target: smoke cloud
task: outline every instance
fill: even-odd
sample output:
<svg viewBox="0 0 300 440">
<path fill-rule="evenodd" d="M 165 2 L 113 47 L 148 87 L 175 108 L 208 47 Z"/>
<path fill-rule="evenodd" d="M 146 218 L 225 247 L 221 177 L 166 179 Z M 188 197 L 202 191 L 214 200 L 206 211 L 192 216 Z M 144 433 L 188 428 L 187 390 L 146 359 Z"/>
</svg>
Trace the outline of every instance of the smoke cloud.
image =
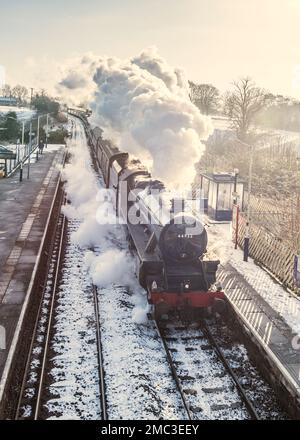
<svg viewBox="0 0 300 440">
<path fill-rule="evenodd" d="M 109 288 L 116 284 L 128 286 L 133 294 L 132 299 L 132 320 L 138 324 L 147 324 L 147 314 L 149 310 L 146 296 L 135 275 L 135 262 L 127 247 L 126 239 L 123 228 L 117 224 L 115 211 L 106 189 L 102 188 L 101 184 L 92 169 L 91 160 L 83 128 L 80 123 L 76 121 L 76 126 L 71 127 L 73 132 L 73 138 L 68 143 L 71 159 L 62 170 L 62 178 L 64 182 L 64 188 L 70 203 L 63 207 L 64 214 L 70 219 L 75 219 L 79 226 L 72 234 L 71 241 L 85 250 L 85 265 L 94 284 L 101 288 Z M 90 249 L 97 249 L 96 253 Z"/>
<path fill-rule="evenodd" d="M 93 77 L 96 71 L 98 61 L 98 57 L 91 53 L 88 53 L 84 55 L 85 56 L 72 58 L 66 62 L 64 66 L 61 67 L 60 79 L 56 87 L 57 92 L 68 105 L 78 107 L 78 106 L 89 107 L 92 102 L 97 87 L 93 79 Z"/>
<path fill-rule="evenodd" d="M 103 128 L 105 136 L 114 139 L 120 149 L 128 152 L 137 157 L 148 166 L 154 178 L 162 179 L 169 187 L 185 187 L 193 181 L 195 174 L 195 163 L 198 162 L 204 150 L 204 145 L 200 142 L 207 138 L 212 131 L 212 126 L 209 118 L 200 114 L 199 110 L 189 99 L 187 82 L 183 71 L 170 67 L 164 59 L 160 57 L 155 48 L 152 47 L 143 51 L 140 55 L 129 60 L 121 60 L 117 58 L 101 57 L 96 57 L 90 54 L 78 60 L 76 66 L 72 67 L 61 81 L 59 87 L 65 91 L 69 90 L 73 95 L 78 92 L 81 101 L 85 97 L 93 111 L 93 122 Z"/>
</svg>

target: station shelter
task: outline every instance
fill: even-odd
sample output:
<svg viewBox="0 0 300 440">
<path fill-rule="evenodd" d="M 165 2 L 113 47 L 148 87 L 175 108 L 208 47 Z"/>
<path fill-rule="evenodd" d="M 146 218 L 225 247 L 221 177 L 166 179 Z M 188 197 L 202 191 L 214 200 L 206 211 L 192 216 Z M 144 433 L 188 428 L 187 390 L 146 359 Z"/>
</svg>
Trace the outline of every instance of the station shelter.
<svg viewBox="0 0 300 440">
<path fill-rule="evenodd" d="M 208 216 L 217 221 L 231 221 L 232 217 L 232 211 L 233 201 L 235 197 L 241 211 L 243 210 L 244 204 L 244 190 L 245 182 L 233 173 L 200 173 L 199 183 L 204 199 L 204 203 Z"/>
</svg>

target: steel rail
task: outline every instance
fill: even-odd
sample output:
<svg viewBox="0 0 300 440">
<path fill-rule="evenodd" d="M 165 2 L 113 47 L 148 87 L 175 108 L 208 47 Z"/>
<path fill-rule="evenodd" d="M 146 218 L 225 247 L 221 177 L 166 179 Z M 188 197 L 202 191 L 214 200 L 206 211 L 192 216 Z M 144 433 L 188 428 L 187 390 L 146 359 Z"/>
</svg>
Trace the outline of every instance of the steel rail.
<svg viewBox="0 0 300 440">
<path fill-rule="evenodd" d="M 93 297 L 94 303 L 95 319 L 96 329 L 97 351 L 98 365 L 99 381 L 99 385 L 100 399 L 102 414 L 102 420 L 108 420 L 107 407 L 106 397 L 105 378 L 104 380 L 105 374 L 103 361 L 102 346 L 101 337 L 100 316 L 99 305 L 98 301 L 97 288 L 94 284 L 93 287 Z"/>
<path fill-rule="evenodd" d="M 179 392 L 184 406 L 184 408 L 187 414 L 188 420 L 194 420 L 193 416 L 190 410 L 189 404 L 188 403 L 179 378 L 174 363 L 173 359 L 166 341 L 162 331 L 157 321 L 155 320 L 154 319 L 156 329 L 163 344 L 167 357 L 172 374 Z"/>
<path fill-rule="evenodd" d="M 20 412 L 26 386 L 28 374 L 30 367 L 31 360 L 34 346 L 36 339 L 37 330 L 40 322 L 40 318 L 41 312 L 43 305 L 43 301 L 45 290 L 45 285 L 44 287 L 44 291 L 40 301 L 36 316 L 36 319 L 32 334 L 30 345 L 28 352 L 21 386 L 16 410 L 15 415 L 16 420 L 20 418 Z M 55 232 L 57 232 L 59 224 L 59 215 L 56 221 L 55 228 Z M 54 207 L 56 200 L 58 196 L 58 191 L 57 191 L 53 201 L 53 207 Z M 50 265 L 50 259 L 48 259 L 47 272 L 48 272 Z M 64 223 L 62 226 L 62 230 L 60 233 L 62 237 L 63 231 Z M 60 184 L 60 178 L 57 184 L 57 189 Z M 55 236 L 52 245 L 52 252 L 53 250 L 53 245 L 55 241 Z M 52 216 L 53 210 L 50 210 L 50 216 Z M 61 201 L 60 204 L 61 206 Z"/>
<path fill-rule="evenodd" d="M 44 379 L 45 377 L 48 354 L 50 342 L 50 335 L 51 331 L 54 312 L 54 308 L 57 290 L 58 278 L 59 273 L 61 266 L 62 251 L 63 245 L 63 241 L 66 223 L 66 218 L 64 214 L 63 216 L 62 225 L 60 238 L 59 243 L 59 247 L 56 266 L 55 270 L 54 281 L 52 289 L 52 295 L 49 313 L 45 344 L 44 348 L 42 364 L 41 368 L 40 377 L 34 415 L 34 420 L 38 420 L 39 414 L 40 412 L 41 400 L 43 392 Z"/>
<path fill-rule="evenodd" d="M 248 397 L 236 374 L 234 372 L 226 358 L 223 352 L 215 338 L 206 322 L 203 322 L 201 327 L 206 335 L 207 339 L 211 342 L 219 358 L 223 364 L 226 370 L 229 374 L 234 382 L 239 393 L 243 401 L 253 420 L 261 420 L 256 410 L 251 401 Z"/>
</svg>

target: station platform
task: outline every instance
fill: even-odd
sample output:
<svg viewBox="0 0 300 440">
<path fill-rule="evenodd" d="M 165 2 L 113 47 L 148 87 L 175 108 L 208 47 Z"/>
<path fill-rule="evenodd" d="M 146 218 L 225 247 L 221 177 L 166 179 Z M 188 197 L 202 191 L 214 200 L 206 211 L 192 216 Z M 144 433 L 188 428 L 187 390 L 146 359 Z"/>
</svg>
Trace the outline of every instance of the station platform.
<svg viewBox="0 0 300 440">
<path fill-rule="evenodd" d="M 239 249 L 234 251 L 233 244 L 230 240 L 230 224 L 225 225 L 209 223 L 209 243 L 211 241 L 221 262 L 217 275 L 218 282 L 219 280 L 235 315 L 257 349 L 257 359 L 265 358 L 263 369 L 277 391 L 279 396 L 293 418 L 300 419 L 300 298 L 286 289 L 262 267 L 257 265 L 250 257 L 248 262 L 243 262 L 243 252 Z"/>
<path fill-rule="evenodd" d="M 60 166 L 63 162 L 65 151 L 64 146 L 48 145 L 38 161 L 30 164 L 30 176 L 27 180 L 27 165 L 24 166 L 22 183 L 19 179 L 19 170 L 10 178 L 0 180 L 0 328 L 1 332 L 0 343 L 0 385 L 7 368 L 7 360 L 12 350 L 12 346 L 20 316 L 26 300 L 26 296 L 30 285 L 50 209 L 56 189 L 60 173 Z"/>
</svg>

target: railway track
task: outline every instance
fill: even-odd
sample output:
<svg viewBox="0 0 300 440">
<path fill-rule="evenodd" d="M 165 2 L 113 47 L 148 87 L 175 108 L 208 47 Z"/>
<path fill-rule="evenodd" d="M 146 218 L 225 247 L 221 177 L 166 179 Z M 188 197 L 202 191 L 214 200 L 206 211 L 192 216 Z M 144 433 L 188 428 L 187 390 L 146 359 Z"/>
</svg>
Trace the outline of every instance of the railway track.
<svg viewBox="0 0 300 440">
<path fill-rule="evenodd" d="M 93 296 L 95 315 L 96 336 L 97 346 L 97 357 L 98 363 L 99 385 L 99 390 L 100 402 L 101 406 L 102 420 L 108 420 L 107 407 L 106 397 L 105 382 L 104 378 L 105 374 L 104 370 L 103 361 L 102 346 L 101 339 L 100 316 L 99 304 L 97 294 L 97 287 L 93 284 Z"/>
<path fill-rule="evenodd" d="M 15 419 L 31 419 L 36 420 L 44 418 L 46 413 L 42 406 L 47 400 L 48 396 L 45 390 L 49 384 L 47 376 L 49 369 L 49 355 L 51 352 L 51 342 L 58 288 L 59 280 L 59 273 L 63 265 L 62 259 L 63 253 L 63 243 L 66 232 L 66 217 L 61 213 L 57 225 L 51 260 L 48 272 L 50 276 L 45 287 L 36 320 L 21 387 L 15 417 Z M 105 389 L 103 359 L 102 352 L 99 307 L 97 295 L 97 288 L 91 285 L 94 313 L 95 336 L 97 351 L 97 367 L 99 378 L 99 393 L 101 413 L 101 420 L 108 420 Z"/>
<path fill-rule="evenodd" d="M 54 312 L 57 289 L 59 278 L 59 274 L 63 252 L 63 243 L 66 226 L 66 217 L 61 213 L 57 221 L 54 241 L 50 263 L 48 270 L 48 279 L 43 291 L 41 300 L 37 314 L 24 372 L 15 415 L 15 419 L 32 419 L 36 420 L 40 417 L 46 370 Z"/>
<path fill-rule="evenodd" d="M 77 270 L 83 267 L 83 249 L 77 249 L 75 253 L 74 245 L 65 250 L 65 259 L 64 264 L 65 278 L 62 274 L 62 294 L 60 298 L 59 326 L 61 332 L 51 340 L 59 269 L 61 265 L 62 243 L 65 226 L 63 215 L 59 219 L 50 270 L 52 286 L 47 286 L 40 308 L 22 385 L 16 418 L 21 419 L 32 419 L 60 417 L 97 418 L 108 420 L 107 401 L 109 404 L 110 416 L 113 417 L 114 400 L 109 398 L 109 390 L 113 381 L 109 382 L 111 368 L 107 367 L 107 386 L 108 396 L 106 401 L 105 376 L 103 361 L 101 337 L 99 301 L 97 288 L 93 286 L 84 270 Z M 177 324 L 161 327 L 156 323 L 157 330 L 162 341 L 177 387 L 175 387 L 154 328 L 153 333 L 162 356 L 168 378 L 181 412 L 183 406 L 187 420 L 212 419 L 260 419 L 243 385 L 230 366 L 222 349 L 207 324 L 195 327 L 189 327 Z M 157 414 L 162 414 L 161 401 L 149 385 L 146 372 L 143 383 L 139 382 L 143 397 L 148 390 Z M 82 350 L 83 345 L 76 351 L 61 350 L 59 346 L 80 345 L 75 333 L 81 336 L 81 341 L 89 347 L 86 351 Z M 66 234 L 71 242 L 72 224 L 76 233 L 80 224 L 79 219 L 76 230 L 75 221 L 70 220 Z M 106 355 L 105 324 L 102 329 L 104 353 Z M 73 318 L 76 326 L 71 328 L 61 322 L 65 320 L 70 322 Z M 57 373 L 50 372 L 49 357 L 56 358 L 51 368 Z M 111 365 L 112 377 L 116 377 L 115 364 Z M 135 414 L 138 399 L 134 399 L 132 407 Z M 138 376 L 144 365 L 141 361 L 138 365 Z M 83 369 L 82 360 L 85 356 L 87 365 Z M 115 391 L 120 394 L 120 380 Z M 68 406 L 66 413 L 66 401 L 72 408 L 72 415 Z M 74 366 L 72 362 L 76 358 L 76 367 L 70 372 Z M 80 380 L 84 383 L 79 392 Z M 61 389 L 66 389 L 65 395 L 61 394 Z M 125 370 L 131 361 L 127 359 Z M 177 388 L 180 394 L 181 402 L 178 398 Z M 115 311 L 121 305 L 118 301 Z M 91 375 L 85 380 L 86 373 Z M 149 356 L 154 366 L 153 357 Z M 160 393 L 169 396 L 168 392 Z M 132 369 L 131 376 L 136 372 Z M 88 305 L 89 310 L 83 308 Z M 90 402 L 91 409 L 87 408 Z M 101 310 L 105 307 L 102 303 Z"/>
<path fill-rule="evenodd" d="M 190 420 L 215 419 L 259 419 L 257 412 L 238 378 L 230 366 L 206 322 L 194 327 L 170 323 L 163 327 L 156 322 L 156 327 L 165 349 L 169 364 L 186 412 L 186 418 Z"/>
<path fill-rule="evenodd" d="M 51 250 L 48 267 L 44 269 L 47 274 L 47 280 L 43 289 L 35 321 L 15 413 L 15 419 L 31 419 L 35 420 L 60 416 L 59 405 L 53 403 L 62 390 L 74 383 L 75 389 L 69 393 L 74 396 L 75 414 L 83 414 L 82 403 L 82 397 L 86 396 L 83 383 L 86 370 L 86 381 L 91 386 L 91 378 L 94 382 L 94 395 L 91 389 L 87 390 L 94 402 L 93 408 L 95 412 L 89 413 L 87 409 L 87 417 L 95 416 L 107 420 L 104 374 L 101 340 L 99 309 L 97 294 L 97 288 L 88 281 L 88 276 L 84 270 L 77 271 L 83 264 L 85 251 L 79 249 L 72 243 L 71 236 L 80 228 L 80 222 L 71 220 L 67 222 L 65 216 L 61 213 L 56 222 L 53 243 Z M 81 351 L 84 347 L 76 337 L 83 341 L 84 335 L 86 339 L 84 343 L 89 348 L 85 353 L 88 358 L 95 355 L 95 360 L 86 362 L 82 361 L 85 357 Z M 70 324 L 73 320 L 78 322 L 70 335 Z M 63 351 L 63 346 L 69 353 L 65 359 Z M 73 355 L 70 351 L 74 342 L 75 349 Z M 91 367 L 94 373 L 89 377 Z M 79 378 L 78 371 L 84 376 Z M 99 404 L 95 403 L 99 396 Z M 86 309 L 87 301 L 90 305 Z M 75 351 L 79 346 L 79 353 Z M 57 398 L 63 400 L 62 396 Z"/>
</svg>

